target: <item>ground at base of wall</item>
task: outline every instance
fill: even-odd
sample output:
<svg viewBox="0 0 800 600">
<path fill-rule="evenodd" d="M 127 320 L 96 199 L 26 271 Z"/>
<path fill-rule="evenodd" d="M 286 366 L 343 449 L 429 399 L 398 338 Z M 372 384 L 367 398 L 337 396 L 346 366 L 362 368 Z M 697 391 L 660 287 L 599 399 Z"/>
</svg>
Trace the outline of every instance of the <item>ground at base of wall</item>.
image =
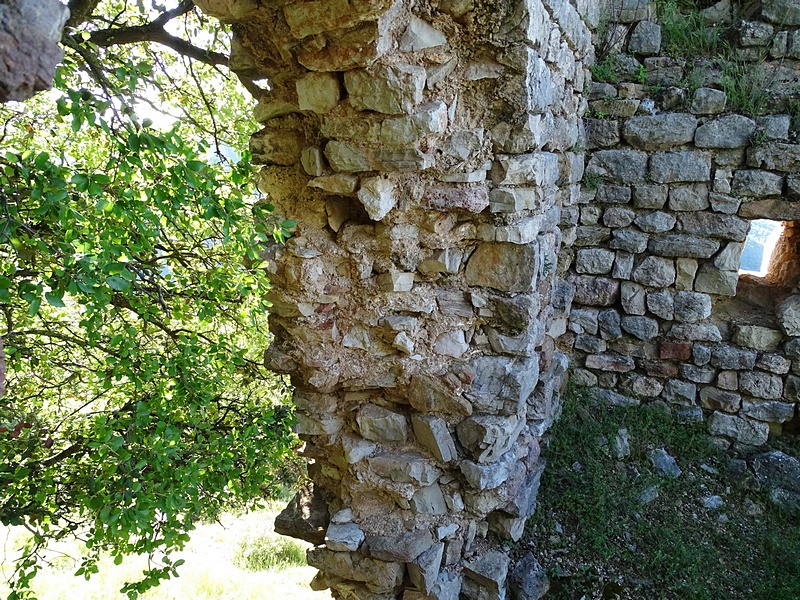
<svg viewBox="0 0 800 600">
<path fill-rule="evenodd" d="M 549 574 L 551 589 L 546 598 L 563 599 L 663 598 L 668 599 L 738 599 L 767 598 L 774 600 L 800 598 L 800 486 L 793 493 L 779 486 L 800 485 L 800 464 L 762 446 L 749 456 L 727 456 L 712 445 L 703 429 L 675 424 L 671 416 L 655 409 L 606 407 L 590 403 L 574 392 L 552 433 L 546 454 L 548 461 L 539 496 L 539 506 L 516 550 L 521 554 L 532 550 Z M 764 465 L 778 457 L 784 477 L 791 471 L 792 481 L 763 480 Z M 800 456 L 800 440 L 785 436 L 775 446 L 792 457 Z M 781 508 L 771 498 L 785 502 Z M 788 460 L 795 471 L 785 469 Z"/>
</svg>

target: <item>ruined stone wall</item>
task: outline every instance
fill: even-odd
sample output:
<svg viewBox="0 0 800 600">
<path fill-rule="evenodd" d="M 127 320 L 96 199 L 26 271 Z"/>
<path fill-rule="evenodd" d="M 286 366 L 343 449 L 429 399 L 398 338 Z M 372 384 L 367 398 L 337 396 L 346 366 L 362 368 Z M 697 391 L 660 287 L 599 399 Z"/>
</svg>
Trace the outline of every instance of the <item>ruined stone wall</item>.
<svg viewBox="0 0 800 600">
<path fill-rule="evenodd" d="M 573 352 L 574 377 L 581 383 L 601 388 L 597 394 L 614 403 L 667 402 L 683 420 L 706 420 L 708 430 L 724 444 L 760 445 L 786 425 L 796 427 L 800 392 L 800 288 L 798 284 L 796 223 L 800 218 L 800 151 L 797 128 L 800 90 L 800 5 L 790 0 L 768 0 L 737 15 L 726 2 L 707 8 L 703 16 L 708 26 L 718 21 L 737 50 L 728 60 L 684 60 L 665 56 L 654 4 L 617 2 L 611 29 L 615 83 L 593 82 L 590 89 L 590 113 L 586 121 L 589 154 L 580 203 L 564 216 L 575 225 L 574 259 L 569 279 L 575 299 L 562 345 Z M 739 275 L 740 258 L 751 220 L 762 218 L 787 222 L 787 232 L 766 280 Z M 730 77 L 740 77 L 739 84 L 753 84 L 750 100 L 759 101 L 767 114 L 753 118 L 738 114 L 733 102 L 742 102 Z"/>
<path fill-rule="evenodd" d="M 271 369 L 292 375 L 299 433 L 314 485 L 313 498 L 298 498 L 278 520 L 278 529 L 313 541 L 308 562 L 321 571 L 312 584 L 345 599 L 504 598 L 510 586 L 518 598 L 538 598 L 542 588 L 530 556 L 512 579 L 509 558 L 498 542 L 518 539 L 533 509 L 542 469 L 538 442 L 554 418 L 567 365 L 567 356 L 556 351 L 554 336 L 563 332 L 566 304 L 558 277 L 561 210 L 577 204 L 584 157 L 576 152 L 585 102 L 582 98 L 593 50 L 584 20 L 591 6 L 584 1 L 577 9 L 565 0 L 443 1 L 437 3 L 376 0 L 248 3 L 222 0 L 200 3 L 206 11 L 235 24 L 233 68 L 251 79 L 266 78 L 270 87 L 255 111 L 264 128 L 252 137 L 253 158 L 264 165 L 258 183 L 278 214 L 299 224 L 286 244 L 270 250 L 273 290 L 270 326 L 275 338 L 265 357 Z"/>
</svg>

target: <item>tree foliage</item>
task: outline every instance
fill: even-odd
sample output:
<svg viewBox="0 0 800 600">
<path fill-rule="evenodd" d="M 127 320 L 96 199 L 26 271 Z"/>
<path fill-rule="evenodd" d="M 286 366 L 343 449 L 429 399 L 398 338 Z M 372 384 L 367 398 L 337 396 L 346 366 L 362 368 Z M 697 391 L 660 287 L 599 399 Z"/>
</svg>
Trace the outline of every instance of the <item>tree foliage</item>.
<svg viewBox="0 0 800 600">
<path fill-rule="evenodd" d="M 176 573 L 170 554 L 184 545 L 194 524 L 236 504 L 252 503 L 274 490 L 282 461 L 292 444 L 284 383 L 263 368 L 259 355 L 268 342 L 265 293 L 269 285 L 259 247 L 285 237 L 292 223 L 274 224 L 269 217 L 270 206 L 253 196 L 251 167 L 242 149 L 251 126 L 242 89 L 222 71 L 227 40 L 218 23 L 208 22 L 186 1 L 168 11 L 164 6 L 92 1 L 73 4 L 73 18 L 63 40 L 68 53 L 56 77 L 56 89 L 25 104 L 1 107 L 0 196 L 0 337 L 4 348 L 5 395 L 0 398 L 0 518 L 4 525 L 22 525 L 32 533 L 11 577 L 12 598 L 25 598 L 48 543 L 70 536 L 82 539 L 88 549 L 76 574 L 91 576 L 101 553 L 150 555 L 151 563 L 140 579 L 122 589 L 132 597 Z M 142 115 L 179 117 L 173 126 L 157 127 Z"/>
</svg>

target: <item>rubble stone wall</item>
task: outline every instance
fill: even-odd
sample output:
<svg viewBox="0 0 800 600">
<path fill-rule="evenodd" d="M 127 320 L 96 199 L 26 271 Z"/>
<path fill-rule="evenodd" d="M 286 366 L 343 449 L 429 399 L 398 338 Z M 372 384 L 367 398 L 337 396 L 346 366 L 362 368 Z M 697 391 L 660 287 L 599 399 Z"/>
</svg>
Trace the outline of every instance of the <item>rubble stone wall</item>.
<svg viewBox="0 0 800 600">
<path fill-rule="evenodd" d="M 584 385 L 599 386 L 598 395 L 613 403 L 667 402 L 683 420 L 703 421 L 722 444 L 762 445 L 785 427 L 797 428 L 800 396 L 800 301 L 797 224 L 800 219 L 800 146 L 797 139 L 800 102 L 800 16 L 796 1 L 766 0 L 735 19 L 729 3 L 722 2 L 704 11 L 705 24 L 719 23 L 737 48 L 733 63 L 720 60 L 686 60 L 663 56 L 664 45 L 654 5 L 621 2 L 612 16 L 613 82 L 592 82 L 587 120 L 588 160 L 580 203 L 564 212 L 564 238 L 574 238 L 570 282 L 574 300 L 562 348 L 572 352 L 575 378 Z M 755 218 L 785 222 L 786 232 L 766 279 L 738 274 L 745 239 Z M 746 117 L 735 105 L 746 83 L 750 100 L 761 103 L 764 116 Z"/>
<path fill-rule="evenodd" d="M 312 585 L 346 599 L 503 598 L 511 587 L 518 598 L 540 597 L 541 585 L 532 556 L 515 572 L 499 541 L 518 539 L 533 509 L 542 469 L 538 442 L 555 417 L 568 358 L 555 350 L 553 323 L 565 323 L 563 290 L 558 278 L 561 210 L 578 202 L 584 157 L 577 151 L 592 44 L 584 18 L 597 23 L 596 5 L 555 0 L 440 1 L 324 0 L 261 3 L 219 0 L 199 2 L 205 11 L 235 24 L 233 68 L 250 79 L 267 78 L 270 87 L 255 111 L 263 127 L 251 140 L 253 158 L 264 165 L 257 183 L 281 216 L 299 223 L 287 243 L 270 250 L 273 284 L 270 326 L 275 338 L 265 358 L 273 370 L 292 375 L 299 433 L 315 489 L 300 495 L 278 520 L 278 530 L 313 541 L 308 562 L 320 570 Z"/>
</svg>

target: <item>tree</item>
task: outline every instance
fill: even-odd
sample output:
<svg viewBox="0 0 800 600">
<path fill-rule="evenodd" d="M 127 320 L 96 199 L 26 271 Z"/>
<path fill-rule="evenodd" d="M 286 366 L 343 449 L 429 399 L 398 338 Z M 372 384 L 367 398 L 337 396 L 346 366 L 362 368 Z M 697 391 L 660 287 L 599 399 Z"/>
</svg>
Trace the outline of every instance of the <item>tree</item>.
<svg viewBox="0 0 800 600">
<path fill-rule="evenodd" d="M 12 598 L 31 597 L 29 586 L 49 542 L 71 536 L 83 540 L 89 550 L 76 574 L 96 573 L 99 554 L 147 554 L 152 561 L 140 580 L 122 588 L 132 597 L 176 573 L 170 554 L 183 546 L 196 520 L 210 518 L 234 504 L 252 504 L 272 492 L 281 475 L 281 465 L 293 445 L 292 417 L 285 405 L 286 384 L 264 369 L 259 354 L 269 341 L 266 323 L 268 278 L 261 255 L 263 245 L 284 239 L 293 223 L 272 223 L 269 206 L 251 190 L 252 170 L 243 147 L 252 128 L 241 87 L 223 72 L 227 35 L 185 1 L 174 8 L 91 0 L 71 2 L 72 16 L 63 39 L 67 54 L 56 74 L 56 90 L 23 104 L 0 108 L 0 310 L 0 374 L 5 376 L 5 394 L 0 400 L 0 519 L 4 525 L 24 525 L 32 534 L 11 578 Z M 169 128 L 157 128 L 143 113 L 181 117 Z"/>
</svg>

